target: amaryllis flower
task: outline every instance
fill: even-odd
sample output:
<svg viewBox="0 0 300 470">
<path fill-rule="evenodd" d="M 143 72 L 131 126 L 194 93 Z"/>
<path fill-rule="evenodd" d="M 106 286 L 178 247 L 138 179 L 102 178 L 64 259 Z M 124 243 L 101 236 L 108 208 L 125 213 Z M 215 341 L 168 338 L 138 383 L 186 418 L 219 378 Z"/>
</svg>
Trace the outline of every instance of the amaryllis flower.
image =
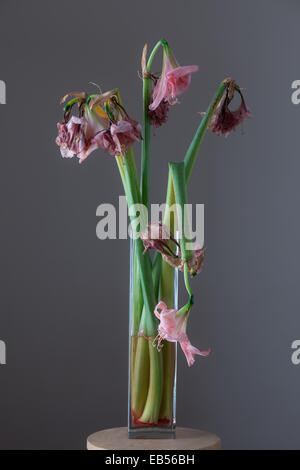
<svg viewBox="0 0 300 470">
<path fill-rule="evenodd" d="M 124 156 L 128 148 L 135 142 L 142 139 L 140 124 L 129 117 L 122 106 L 120 106 L 114 96 L 114 91 L 95 96 L 87 105 L 87 100 L 88 96 L 84 93 L 70 93 L 76 98 L 70 102 L 73 104 L 78 103 L 79 107 L 79 116 L 70 116 L 71 105 L 65 112 L 65 119 L 58 124 L 58 135 L 56 142 L 60 147 L 62 156 L 69 158 L 76 156 L 79 158 L 79 163 L 85 160 L 89 154 L 98 148 L 102 148 L 112 155 L 120 155 Z M 101 105 L 106 102 L 111 115 L 108 115 Z M 63 97 L 62 102 L 64 101 L 69 94 Z"/>
<path fill-rule="evenodd" d="M 192 257 L 186 261 L 182 259 L 181 255 L 180 246 L 177 240 L 173 236 L 167 227 L 161 223 L 149 223 L 146 231 L 141 233 L 140 236 L 143 242 L 145 248 L 144 253 L 150 249 L 154 249 L 160 253 L 165 261 L 173 267 L 181 271 L 184 271 L 184 266 L 187 262 L 189 272 L 194 276 L 201 271 L 205 253 L 203 249 L 195 249 Z M 177 254 L 173 251 L 177 250 Z"/>
<path fill-rule="evenodd" d="M 186 333 L 187 320 L 189 312 L 189 308 L 184 308 L 179 311 L 175 309 L 168 309 L 166 304 L 161 301 L 157 305 L 154 311 L 155 315 L 160 321 L 158 329 L 158 334 L 154 341 L 157 341 L 158 348 L 161 348 L 161 343 L 164 339 L 170 342 L 179 342 L 180 345 L 186 357 L 189 367 L 195 362 L 194 355 L 200 355 L 206 357 L 210 354 L 210 350 L 202 351 L 193 346 L 192 346 Z"/>
<path fill-rule="evenodd" d="M 149 107 L 150 112 L 156 110 L 164 100 L 169 102 L 172 105 L 178 102 L 177 97 L 187 90 L 191 81 L 191 74 L 198 70 L 198 66 L 194 65 L 188 66 L 179 66 L 179 65 L 169 47 L 165 46 L 164 48 L 162 72 L 153 91 L 152 97 L 152 101 Z"/>
<path fill-rule="evenodd" d="M 239 93 L 241 99 L 240 106 L 236 110 L 232 111 L 229 109 L 229 105 L 232 100 L 234 94 L 234 90 L 230 93 L 230 87 L 228 87 L 210 122 L 209 127 L 212 131 L 218 135 L 223 135 L 227 137 L 231 131 L 235 130 L 243 121 L 246 118 L 250 118 L 251 114 L 249 110 L 246 105 L 243 95 L 239 89 L 235 90 Z M 202 115 L 206 115 L 203 112 Z"/>
</svg>

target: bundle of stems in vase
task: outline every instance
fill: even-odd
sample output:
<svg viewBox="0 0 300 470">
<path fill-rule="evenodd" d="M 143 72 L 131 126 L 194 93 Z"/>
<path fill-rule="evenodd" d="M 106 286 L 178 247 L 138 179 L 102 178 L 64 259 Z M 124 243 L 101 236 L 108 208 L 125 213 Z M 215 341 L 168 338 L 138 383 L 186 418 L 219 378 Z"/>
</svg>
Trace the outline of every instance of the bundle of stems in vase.
<svg viewBox="0 0 300 470">
<path fill-rule="evenodd" d="M 169 163 L 169 172 L 166 190 L 166 208 L 163 221 L 152 221 L 145 227 L 134 233 L 134 246 L 131 325 L 131 417 L 133 426 L 170 425 L 172 420 L 173 392 L 175 369 L 175 344 L 179 343 L 190 367 L 194 363 L 195 355 L 207 356 L 210 351 L 202 351 L 191 345 L 186 332 L 188 319 L 195 301 L 189 280 L 200 272 L 204 256 L 203 248 L 192 248 L 186 221 L 187 188 L 203 137 L 207 129 L 217 134 L 226 136 L 250 115 L 239 86 L 232 78 L 226 78 L 220 84 L 201 121 L 182 161 Z M 90 94 L 83 92 L 71 92 L 65 95 L 60 102 L 64 104 L 64 118 L 58 125 L 58 135 L 56 142 L 65 158 L 78 157 L 81 164 L 95 149 L 101 148 L 115 157 L 129 208 L 141 204 L 149 210 L 149 183 L 151 126 L 159 128 L 167 121 L 170 107 L 179 102 L 177 98 L 189 88 L 192 74 L 198 71 L 198 66 L 180 66 L 166 40 L 159 40 L 148 57 L 147 44 L 142 51 L 141 72 L 143 87 L 143 113 L 142 126 L 127 114 L 118 89 Z M 182 271 L 187 292 L 187 301 L 182 308 L 176 309 L 174 305 L 174 270 Z M 138 175 L 132 145 L 141 140 L 141 175 Z M 151 70 L 153 59 L 162 49 L 162 67 L 159 76 L 154 75 Z M 240 106 L 232 111 L 229 106 L 235 94 L 240 96 Z M 136 213 L 129 210 L 132 227 L 136 227 Z M 174 235 L 178 229 L 180 235 L 178 239 Z M 152 249 L 155 256 L 149 256 Z"/>
</svg>

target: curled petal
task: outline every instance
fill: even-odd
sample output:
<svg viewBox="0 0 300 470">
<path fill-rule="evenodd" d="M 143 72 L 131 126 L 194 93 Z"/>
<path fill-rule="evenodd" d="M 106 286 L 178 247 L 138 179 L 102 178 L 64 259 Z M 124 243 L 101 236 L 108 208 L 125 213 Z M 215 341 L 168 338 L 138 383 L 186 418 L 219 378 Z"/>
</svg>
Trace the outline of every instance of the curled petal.
<svg viewBox="0 0 300 470">
<path fill-rule="evenodd" d="M 83 92 L 70 92 L 66 94 L 61 98 L 60 103 L 61 104 L 63 104 L 69 96 L 73 96 L 75 98 L 79 98 L 83 100 L 86 100 L 87 96 L 88 96 L 86 92 L 82 91 Z"/>
<path fill-rule="evenodd" d="M 198 71 L 198 66 L 195 65 L 191 66 L 180 66 L 167 73 L 167 79 L 169 88 L 170 96 L 173 101 L 171 104 L 175 104 L 177 98 L 176 97 L 180 95 L 186 91 L 190 85 L 191 81 L 191 74 Z"/>
<path fill-rule="evenodd" d="M 89 108 L 91 109 L 95 106 L 100 105 L 106 102 L 111 100 L 112 98 L 116 96 L 116 90 L 114 89 L 109 91 L 96 96 L 97 97 L 92 98 L 89 103 Z"/>
<path fill-rule="evenodd" d="M 149 111 L 154 111 L 160 104 L 164 99 L 168 100 L 167 87 L 167 83 L 166 79 L 163 77 L 158 80 L 158 81 L 154 89 L 152 97 L 152 102 L 149 106 Z"/>
<path fill-rule="evenodd" d="M 157 311 L 159 310 L 163 310 L 163 311 L 167 310 L 167 304 L 166 306 L 165 302 L 161 301 L 156 305 L 154 312 L 155 316 L 159 319 L 161 318 L 161 316 L 159 312 Z"/>
<path fill-rule="evenodd" d="M 191 344 L 189 340 L 188 341 L 184 341 L 180 342 L 180 345 L 186 357 L 187 361 L 189 367 L 194 364 L 195 360 L 195 355 L 199 355 L 204 357 L 208 357 L 211 351 L 210 349 L 205 351 L 202 351 L 198 349 Z"/>
</svg>

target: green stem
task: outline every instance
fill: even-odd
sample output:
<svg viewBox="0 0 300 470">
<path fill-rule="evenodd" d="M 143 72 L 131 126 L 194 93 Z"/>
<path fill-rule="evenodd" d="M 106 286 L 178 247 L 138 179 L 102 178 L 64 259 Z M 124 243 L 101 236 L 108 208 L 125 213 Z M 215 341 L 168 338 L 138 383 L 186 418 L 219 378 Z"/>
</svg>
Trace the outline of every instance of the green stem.
<svg viewBox="0 0 300 470">
<path fill-rule="evenodd" d="M 141 181 L 140 186 L 141 190 L 142 202 L 148 208 L 149 198 L 149 183 L 150 161 L 150 143 L 151 137 L 150 126 L 150 119 L 148 111 L 149 110 L 151 89 L 151 78 L 148 76 L 143 76 L 143 121 L 142 130 L 143 136 L 141 158 Z M 160 40 L 155 46 L 152 51 L 148 60 L 145 73 L 150 73 L 152 62 L 160 46 L 166 46 L 167 42 L 164 40 Z"/>
<path fill-rule="evenodd" d="M 193 294 L 190 287 L 189 280 L 188 271 L 188 267 L 187 263 L 185 263 L 184 268 L 184 278 L 185 286 L 187 291 L 192 298 Z"/>
<path fill-rule="evenodd" d="M 142 240 L 139 238 L 135 240 L 135 250 L 139 266 L 144 301 L 146 309 L 147 325 L 148 330 L 146 334 L 150 336 L 154 335 L 156 331 L 155 329 L 154 316 L 155 301 L 154 288 L 152 278 L 152 267 L 150 257 L 148 253 L 143 254 L 143 249 L 144 249 Z M 124 158 L 124 165 L 127 184 L 127 203 L 129 207 L 135 204 L 141 204 L 141 199 L 139 190 L 135 176 L 135 168 L 132 151 L 131 147 L 127 152 Z M 130 220 L 133 222 L 136 216 L 132 215 Z"/>
<path fill-rule="evenodd" d="M 164 47 L 168 47 L 168 42 L 164 39 L 160 39 L 154 47 L 149 57 L 147 64 L 147 71 L 150 72 L 151 66 L 155 56 L 161 46 Z"/>
<path fill-rule="evenodd" d="M 180 214 L 178 214 L 178 217 L 180 225 L 180 241 L 181 253 L 182 259 L 186 261 L 193 257 L 193 251 L 186 247 L 187 240 L 191 241 L 191 239 L 187 237 L 187 233 L 189 226 L 188 215 L 185 211 L 187 202 L 186 192 L 185 173 L 185 166 L 183 161 L 178 163 L 168 163 L 172 173 L 175 195 L 176 204 L 178 209 L 180 208 Z"/>
<path fill-rule="evenodd" d="M 184 280 L 186 289 L 189 295 L 189 300 L 188 305 L 191 306 L 193 305 L 194 301 L 194 295 L 191 289 L 189 281 L 189 274 L 188 267 L 187 263 L 185 263 L 184 268 Z"/>
<path fill-rule="evenodd" d="M 197 157 L 200 146 L 208 126 L 215 111 L 220 101 L 227 86 L 226 83 L 222 82 L 219 87 L 204 116 L 187 151 L 184 159 L 185 169 L 185 173 L 186 183 L 188 183 L 195 162 Z"/>
<path fill-rule="evenodd" d="M 176 214 L 171 209 L 175 202 L 175 196 L 172 177 L 172 173 L 169 169 L 167 190 L 166 203 L 166 208 L 163 222 L 169 229 L 172 234 L 175 236 L 177 235 L 174 233 L 176 224 Z M 161 259 L 161 255 L 156 251 L 153 262 L 153 272 L 154 282 L 156 286 L 159 282 L 160 278 L 163 278 L 162 272 L 166 266 L 170 267 L 165 261 Z M 169 283 L 170 283 L 168 290 L 173 291 L 173 282 L 170 275 Z M 161 298 L 167 303 L 168 299 Z M 171 305 L 167 304 L 170 309 Z M 164 278 L 165 280 L 165 272 L 164 274 Z"/>
<path fill-rule="evenodd" d="M 143 242 L 139 237 L 135 242 L 136 254 L 138 262 L 145 309 L 145 323 L 144 332 L 149 338 L 154 339 L 157 331 L 157 323 L 155 320 L 154 311 L 156 302 L 152 277 L 152 265 L 148 252 L 143 256 Z M 150 371 L 148 394 L 142 416 L 140 417 L 140 421 L 147 423 L 157 423 L 158 419 L 162 396 L 162 356 L 158 350 L 152 346 L 152 342 L 149 341 Z M 127 183 L 127 201 L 129 208 L 132 204 L 141 203 L 141 198 L 135 175 L 135 169 L 133 165 L 133 156 L 131 147 L 127 152 L 124 161 L 125 172 Z M 134 221 L 134 216 L 131 216 L 131 220 Z M 138 359 L 136 354 L 135 360 Z"/>
<path fill-rule="evenodd" d="M 121 178 L 125 193 L 125 196 L 127 193 L 127 185 L 124 166 L 124 161 L 122 156 L 120 155 L 119 155 L 115 157 L 118 167 Z"/>
<path fill-rule="evenodd" d="M 192 305 L 194 297 L 189 283 L 188 261 L 193 255 L 193 251 L 186 247 L 187 240 L 191 240 L 186 235 L 186 231 L 189 225 L 189 221 L 187 220 L 188 214 L 185 213 L 185 209 L 187 201 L 186 191 L 185 174 L 185 170 L 184 161 L 179 163 L 169 163 L 172 172 L 174 185 L 175 195 L 176 202 L 177 206 L 181 208 L 181 221 L 179 216 L 178 218 L 181 225 L 180 229 L 181 235 L 180 242 L 181 254 L 182 258 L 185 262 L 184 267 L 184 276 L 185 286 L 187 291 L 189 295 L 189 304 Z"/>
<path fill-rule="evenodd" d="M 141 189 L 142 201 L 145 206 L 148 207 L 149 189 L 149 182 L 150 160 L 150 140 L 151 136 L 150 129 L 150 118 L 148 112 L 150 101 L 150 78 L 144 76 L 143 81 L 143 139 L 142 144 L 141 167 Z"/>
</svg>

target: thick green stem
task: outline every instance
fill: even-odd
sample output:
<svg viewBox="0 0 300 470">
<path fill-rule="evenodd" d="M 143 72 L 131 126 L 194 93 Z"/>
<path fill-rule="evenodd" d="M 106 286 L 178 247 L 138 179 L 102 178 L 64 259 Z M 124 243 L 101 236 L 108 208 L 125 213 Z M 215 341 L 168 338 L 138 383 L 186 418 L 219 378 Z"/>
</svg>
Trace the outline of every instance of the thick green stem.
<svg viewBox="0 0 300 470">
<path fill-rule="evenodd" d="M 176 236 L 175 232 L 176 220 L 176 213 L 172 208 L 172 206 L 174 210 L 175 196 L 174 190 L 173 186 L 172 173 L 173 172 L 169 171 L 168 180 L 167 191 L 166 204 L 166 208 L 164 216 L 163 223 L 169 228 L 170 232 Z M 153 262 L 153 273 L 154 281 L 155 285 L 158 285 L 160 277 L 165 279 L 165 271 L 169 272 L 168 271 L 167 267 L 170 267 L 165 261 L 161 259 L 161 255 L 156 251 Z M 173 278 L 169 280 L 170 286 L 168 290 L 173 289 Z M 160 298 L 166 302 L 169 299 Z M 168 304 L 169 308 L 172 306 Z"/>
<path fill-rule="evenodd" d="M 149 109 L 151 94 L 151 84 L 150 71 L 153 60 L 157 52 L 161 46 L 166 46 L 167 42 L 164 40 L 160 40 L 155 46 L 152 51 L 146 66 L 146 70 L 143 70 L 143 123 L 142 127 L 143 131 L 143 136 L 141 158 L 141 181 L 140 185 L 141 191 L 142 202 L 147 208 L 149 201 L 149 184 L 150 162 L 150 152 L 151 128 L 149 113 Z"/>
<path fill-rule="evenodd" d="M 188 215 L 186 211 L 187 198 L 186 195 L 185 168 L 184 162 L 180 162 L 178 163 L 169 163 L 170 168 L 172 172 L 173 181 L 175 194 L 176 205 L 180 212 L 178 215 L 178 221 L 180 225 L 180 241 L 181 253 L 182 259 L 186 261 L 193 257 L 193 251 L 187 248 L 187 241 L 191 242 L 190 235 Z"/>
<path fill-rule="evenodd" d="M 150 140 L 151 136 L 150 127 L 150 118 L 148 112 L 150 101 L 150 93 L 151 85 L 150 78 L 144 76 L 143 81 L 143 139 L 142 144 L 141 167 L 141 189 L 142 201 L 145 206 L 148 207 L 149 189 L 149 182 L 150 160 Z"/>
<path fill-rule="evenodd" d="M 144 409 L 148 394 L 150 368 L 149 353 L 149 341 L 141 336 L 134 336 L 130 339 L 132 343 L 131 348 L 131 404 L 132 410 L 135 416 L 139 418 L 142 414 Z"/>
<path fill-rule="evenodd" d="M 152 266 L 149 254 L 148 253 L 142 254 L 144 249 L 142 240 L 139 238 L 135 240 L 135 255 L 137 256 L 141 279 L 142 288 L 147 320 L 147 335 L 151 336 L 156 333 L 154 318 L 155 299 L 153 282 L 152 277 Z M 124 158 L 124 165 L 127 184 L 127 203 L 129 208 L 135 204 L 141 204 L 141 199 L 139 190 L 135 176 L 135 170 L 132 149 L 130 148 Z M 131 214 L 131 222 L 135 221 L 135 216 Z"/>
<path fill-rule="evenodd" d="M 154 47 L 149 57 L 147 64 L 147 71 L 149 72 L 151 68 L 152 63 L 156 54 L 161 46 L 164 47 L 169 47 L 167 41 L 164 39 L 160 39 Z"/>
<path fill-rule="evenodd" d="M 155 338 L 157 330 L 157 323 L 154 314 L 156 302 L 152 276 L 152 265 L 148 252 L 143 256 L 143 242 L 139 237 L 135 242 L 135 252 L 137 256 L 142 288 L 145 310 L 145 315 L 144 334 L 151 339 Z M 148 394 L 142 416 L 138 418 L 142 422 L 155 424 L 158 420 L 162 396 L 162 354 L 155 348 L 153 348 L 151 340 L 149 341 L 150 371 Z M 131 148 L 124 158 L 124 164 L 126 180 L 127 198 L 127 202 L 129 207 L 134 204 L 141 203 L 141 198 L 138 185 L 136 180 L 133 156 Z M 135 359 L 135 364 L 137 364 L 137 352 L 136 350 Z M 131 222 L 135 219 L 134 215 L 131 215 Z M 138 372 L 135 368 L 135 374 Z"/>
<path fill-rule="evenodd" d="M 185 173 L 186 183 L 188 183 L 195 162 L 197 157 L 200 146 L 208 126 L 215 111 L 220 101 L 227 86 L 224 80 L 220 85 L 203 118 L 188 149 L 184 159 L 185 169 Z"/>
<path fill-rule="evenodd" d="M 193 303 L 193 294 L 191 290 L 189 282 L 188 261 L 193 255 L 193 250 L 187 249 L 187 241 L 191 242 L 189 235 L 189 226 L 188 215 L 185 211 L 186 206 L 187 202 L 186 189 L 185 176 L 185 172 L 184 161 L 179 163 L 170 163 L 170 167 L 172 172 L 174 185 L 176 203 L 178 208 L 180 208 L 180 212 L 179 223 L 181 224 L 180 231 L 181 238 L 180 239 L 180 246 L 182 259 L 185 261 L 184 270 L 184 278 L 186 289 L 189 295 L 189 304 L 192 305 Z M 188 234 L 186 232 L 188 228 Z"/>
<path fill-rule="evenodd" d="M 163 370 L 162 353 L 155 349 L 150 341 L 148 343 L 150 358 L 150 377 L 148 393 L 147 399 L 143 413 L 141 417 L 140 416 L 140 421 L 146 423 L 152 423 L 157 424 L 158 421 L 160 408 L 162 399 L 163 383 Z"/>
<path fill-rule="evenodd" d="M 164 370 L 163 385 L 163 394 L 159 418 L 162 420 L 170 420 L 172 416 L 173 400 L 173 392 L 175 376 L 176 344 L 168 341 L 164 341 L 164 345 L 162 349 Z M 174 280 L 175 272 L 174 268 L 164 261 L 159 253 L 157 257 L 160 261 L 161 266 L 160 273 L 160 294 L 159 299 L 164 301 L 167 304 L 168 308 L 175 308 L 174 301 Z M 175 236 L 176 216 L 176 212 L 172 211 L 172 207 L 175 202 L 175 196 L 171 171 L 169 171 L 166 202 L 166 209 L 163 222 Z M 154 260 L 153 266 L 156 267 L 157 260 Z"/>
<path fill-rule="evenodd" d="M 142 311 L 143 307 L 143 298 L 141 286 L 140 281 L 138 261 L 135 255 L 135 250 L 134 248 L 133 259 L 133 268 L 132 291 L 132 318 L 131 333 L 134 335 L 138 334 Z M 126 197 L 128 192 L 127 185 L 126 174 L 125 176 L 124 157 L 120 156 L 116 156 L 116 160 L 120 174 Z"/>
<path fill-rule="evenodd" d="M 176 353 L 176 343 L 172 342 L 164 341 L 164 345 L 162 349 L 163 359 L 163 368 L 164 372 L 163 377 L 163 393 L 160 411 L 159 415 L 159 419 L 163 420 L 167 420 L 170 422 L 172 416 L 173 400 L 173 394 L 175 375 Z"/>
</svg>

